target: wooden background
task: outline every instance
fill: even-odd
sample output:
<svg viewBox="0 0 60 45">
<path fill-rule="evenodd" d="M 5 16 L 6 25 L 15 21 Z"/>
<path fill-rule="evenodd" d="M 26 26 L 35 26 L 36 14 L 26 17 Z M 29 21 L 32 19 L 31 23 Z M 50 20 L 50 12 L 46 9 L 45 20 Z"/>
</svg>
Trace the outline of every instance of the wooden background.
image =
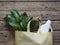
<svg viewBox="0 0 60 45">
<path fill-rule="evenodd" d="M 8 13 L 10 13 L 10 11 L 8 10 L 13 9 L 17 9 L 20 13 L 27 12 L 28 16 L 31 16 L 29 17 L 34 16 L 40 16 L 38 17 L 42 18 L 44 24 L 45 22 L 45 21 L 49 19 L 52 20 L 52 24 L 53 30 L 54 31 L 53 34 L 53 40 L 54 44 L 52 45 L 60 45 L 60 0 L 0 0 L 0 45 L 14 45 L 14 33 L 13 29 L 11 29 L 8 27 L 6 25 L 3 19 L 6 15 Z"/>
</svg>

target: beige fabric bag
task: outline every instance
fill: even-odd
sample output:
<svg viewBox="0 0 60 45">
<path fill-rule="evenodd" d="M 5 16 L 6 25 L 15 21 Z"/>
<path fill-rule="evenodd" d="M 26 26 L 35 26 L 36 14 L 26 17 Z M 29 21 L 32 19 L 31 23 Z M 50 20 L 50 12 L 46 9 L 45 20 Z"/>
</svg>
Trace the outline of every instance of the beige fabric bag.
<svg viewBox="0 0 60 45">
<path fill-rule="evenodd" d="M 28 24 L 27 28 L 27 32 L 21 31 L 15 31 L 15 45 L 53 45 L 52 33 L 52 29 L 51 28 L 51 32 L 46 32 L 48 33 L 44 32 L 46 33 L 39 33 L 37 30 L 37 33 L 30 32 L 30 27 L 29 29 L 30 25 L 31 20 Z"/>
</svg>

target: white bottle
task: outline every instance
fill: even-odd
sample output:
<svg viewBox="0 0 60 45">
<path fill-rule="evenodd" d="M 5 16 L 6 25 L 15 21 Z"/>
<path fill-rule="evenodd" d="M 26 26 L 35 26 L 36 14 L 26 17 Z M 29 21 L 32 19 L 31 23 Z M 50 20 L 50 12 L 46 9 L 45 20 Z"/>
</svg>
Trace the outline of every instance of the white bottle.
<svg viewBox="0 0 60 45">
<path fill-rule="evenodd" d="M 49 28 L 51 27 L 51 21 L 49 19 L 47 22 L 39 27 L 38 32 L 49 32 Z"/>
</svg>

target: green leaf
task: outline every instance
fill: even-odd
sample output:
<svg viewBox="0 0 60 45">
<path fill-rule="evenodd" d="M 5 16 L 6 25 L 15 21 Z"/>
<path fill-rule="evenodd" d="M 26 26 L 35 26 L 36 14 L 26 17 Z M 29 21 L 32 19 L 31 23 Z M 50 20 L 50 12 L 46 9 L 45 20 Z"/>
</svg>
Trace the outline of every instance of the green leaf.
<svg viewBox="0 0 60 45">
<path fill-rule="evenodd" d="M 10 15 L 12 14 L 7 14 L 5 18 L 3 19 L 8 22 L 8 21 L 12 21 L 11 22 L 16 20 Z"/>
<path fill-rule="evenodd" d="M 22 30 L 22 27 L 18 24 L 14 22 L 8 22 L 10 26 L 11 26 L 18 30 Z"/>
<path fill-rule="evenodd" d="M 24 13 L 20 15 L 17 10 L 13 9 L 12 11 L 11 9 L 11 14 L 7 14 L 5 18 L 3 19 L 7 22 L 6 23 L 18 30 L 25 31 L 27 31 L 27 25 L 28 23 L 32 18 L 29 19 L 25 11 Z"/>
<path fill-rule="evenodd" d="M 21 16 L 22 24 L 25 29 L 26 31 L 27 29 L 27 24 L 29 19 L 25 11 Z"/>
<path fill-rule="evenodd" d="M 7 14 L 5 18 L 4 18 L 7 24 L 8 24 L 16 29 L 21 30 L 22 30 L 22 27 L 16 22 L 15 18 L 10 15 L 12 14 Z"/>
<path fill-rule="evenodd" d="M 20 20 L 20 15 L 17 10 L 13 9 L 11 11 L 12 15 L 16 20 L 18 23 Z"/>
</svg>

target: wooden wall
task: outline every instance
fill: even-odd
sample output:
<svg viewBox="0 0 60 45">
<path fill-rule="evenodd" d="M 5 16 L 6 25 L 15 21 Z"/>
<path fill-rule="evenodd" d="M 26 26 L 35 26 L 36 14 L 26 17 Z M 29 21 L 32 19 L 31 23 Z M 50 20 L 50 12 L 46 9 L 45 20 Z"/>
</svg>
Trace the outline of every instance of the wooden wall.
<svg viewBox="0 0 60 45">
<path fill-rule="evenodd" d="M 0 0 L 0 45 L 14 45 L 14 31 L 7 27 L 6 27 L 5 23 L 3 19 L 6 15 L 8 13 L 10 13 L 10 11 L 8 10 L 13 9 L 17 9 L 20 13 L 27 12 L 28 16 L 31 16 L 29 17 L 34 16 L 39 16 L 43 21 L 41 22 L 45 23 L 45 21 L 49 19 L 52 20 L 52 24 L 53 30 L 54 31 L 53 34 L 53 40 L 54 44 L 52 45 L 60 45 L 60 0 Z"/>
</svg>

